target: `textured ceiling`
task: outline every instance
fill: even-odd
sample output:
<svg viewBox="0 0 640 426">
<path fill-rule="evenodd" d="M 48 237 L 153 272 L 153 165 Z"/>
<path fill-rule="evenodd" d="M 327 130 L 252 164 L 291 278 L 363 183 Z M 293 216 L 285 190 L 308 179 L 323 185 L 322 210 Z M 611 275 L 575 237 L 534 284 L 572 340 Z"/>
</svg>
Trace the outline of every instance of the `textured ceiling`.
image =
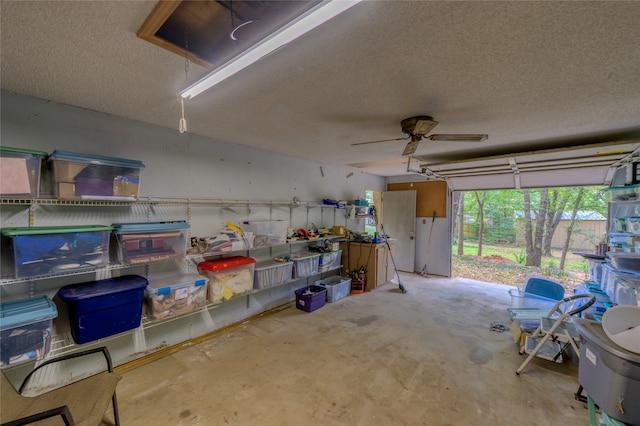
<svg viewBox="0 0 640 426">
<path fill-rule="evenodd" d="M 492 155 L 640 138 L 640 1 L 560 2 L 365 1 L 216 87 L 185 103 L 188 131 L 217 140 L 256 147 L 292 156 L 341 165 L 355 165 L 364 171 L 385 176 L 405 175 L 404 140 L 352 147 L 356 142 L 401 137 L 400 120 L 413 115 L 429 115 L 439 122 L 433 133 L 488 133 L 490 138 L 483 143 L 423 141 L 415 155 L 420 163 L 442 163 Z M 181 114 L 178 92 L 210 71 L 191 63 L 185 72 L 185 59 L 135 37 L 136 33 L 156 3 L 151 1 L 56 2 L 1 1 L 1 89 L 176 129 Z"/>
</svg>

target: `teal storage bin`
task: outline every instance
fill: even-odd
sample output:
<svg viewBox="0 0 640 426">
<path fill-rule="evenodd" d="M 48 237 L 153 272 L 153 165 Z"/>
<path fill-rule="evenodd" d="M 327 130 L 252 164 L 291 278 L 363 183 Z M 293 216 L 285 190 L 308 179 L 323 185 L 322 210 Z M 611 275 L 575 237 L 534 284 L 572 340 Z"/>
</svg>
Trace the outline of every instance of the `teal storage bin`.
<svg viewBox="0 0 640 426">
<path fill-rule="evenodd" d="M 32 298 L 0 303 L 0 367 L 17 364 L 42 358 L 49 352 L 52 334 L 52 321 L 57 315 L 57 308 L 54 302 L 46 295 Z"/>
</svg>

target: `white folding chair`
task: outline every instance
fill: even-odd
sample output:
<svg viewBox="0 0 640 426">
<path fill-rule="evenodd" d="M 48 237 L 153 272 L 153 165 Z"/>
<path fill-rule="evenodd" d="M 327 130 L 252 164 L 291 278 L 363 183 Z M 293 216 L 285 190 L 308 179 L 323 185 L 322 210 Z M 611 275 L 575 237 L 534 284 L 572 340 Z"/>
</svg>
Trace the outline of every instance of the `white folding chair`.
<svg viewBox="0 0 640 426">
<path fill-rule="evenodd" d="M 581 294 L 568 297 L 558 301 L 545 317 L 540 318 L 540 323 L 534 332 L 526 338 L 538 339 L 538 343 L 531 351 L 527 351 L 529 355 L 515 372 L 518 376 L 526 366 L 534 357 L 539 356 L 542 349 L 548 342 L 559 343 L 559 349 L 552 360 L 556 360 L 564 351 L 569 345 L 573 348 L 577 356 L 579 356 L 579 350 L 578 343 L 580 338 L 574 326 L 570 321 L 570 317 L 581 312 L 594 304 L 596 299 L 594 295 L 588 294 Z M 544 356 L 545 360 L 550 357 Z"/>
</svg>

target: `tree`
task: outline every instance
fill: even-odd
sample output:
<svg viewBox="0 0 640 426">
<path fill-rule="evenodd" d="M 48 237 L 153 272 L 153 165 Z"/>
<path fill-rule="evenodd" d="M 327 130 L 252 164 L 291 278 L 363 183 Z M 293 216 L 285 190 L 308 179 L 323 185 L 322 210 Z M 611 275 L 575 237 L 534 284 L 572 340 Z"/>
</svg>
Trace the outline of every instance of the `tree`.
<svg viewBox="0 0 640 426">
<path fill-rule="evenodd" d="M 526 252 L 526 266 L 531 266 L 540 267 L 542 256 L 542 243 L 544 232 L 544 226 L 547 214 L 548 196 L 548 189 L 541 190 L 539 194 L 539 209 L 536 213 L 532 208 L 531 197 L 531 192 L 528 188 L 523 191 L 524 205 Z M 532 212 L 535 213 L 535 219 L 536 221 L 535 228 L 533 227 Z"/>
<path fill-rule="evenodd" d="M 530 190 L 527 188 L 523 190 L 524 205 L 523 209 L 524 221 L 525 219 L 524 225 L 526 262 L 525 265 L 528 266 L 533 266 L 529 264 L 533 251 L 533 230 L 531 212 L 531 195 Z"/>
<path fill-rule="evenodd" d="M 556 230 L 562 218 L 567 202 L 570 197 L 570 192 L 562 188 L 556 188 L 551 191 L 551 195 L 548 204 L 543 241 L 543 256 L 548 257 L 552 257 L 551 247 L 551 243 Z"/>
<path fill-rule="evenodd" d="M 559 269 L 564 270 L 564 265 L 566 257 L 567 252 L 570 244 L 571 237 L 576 221 L 577 214 L 580 208 L 582 197 L 584 192 L 584 188 L 580 188 L 577 195 L 575 200 L 570 223 L 567 229 L 566 234 L 565 242 L 562 251 L 559 267 Z"/>
<path fill-rule="evenodd" d="M 464 196 L 464 192 L 459 192 L 457 215 L 458 237 L 458 245 L 457 254 L 460 256 L 464 255 Z"/>
<path fill-rule="evenodd" d="M 482 247 L 484 227 L 484 204 L 486 196 L 486 191 L 473 191 L 478 205 L 478 221 L 479 225 L 478 238 L 479 238 L 478 243 L 478 251 L 477 255 L 482 257 Z"/>
</svg>

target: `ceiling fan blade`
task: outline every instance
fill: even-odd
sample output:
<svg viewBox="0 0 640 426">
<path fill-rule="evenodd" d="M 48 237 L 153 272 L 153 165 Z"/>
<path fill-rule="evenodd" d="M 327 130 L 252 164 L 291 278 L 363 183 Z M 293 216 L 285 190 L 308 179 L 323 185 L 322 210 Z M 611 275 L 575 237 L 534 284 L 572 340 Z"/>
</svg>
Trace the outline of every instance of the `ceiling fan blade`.
<svg viewBox="0 0 640 426">
<path fill-rule="evenodd" d="M 481 142 L 487 139 L 489 135 L 483 134 L 435 134 L 427 136 L 428 139 L 436 141 L 450 141 L 473 142 Z"/>
<path fill-rule="evenodd" d="M 404 137 L 392 139 L 388 139 L 371 141 L 356 143 L 351 144 L 351 146 L 363 145 L 370 144 L 385 142 L 402 140 L 406 140 L 410 138 L 410 136 L 406 136 L 408 137 Z"/>
<path fill-rule="evenodd" d="M 404 156 L 408 156 L 414 154 L 417 149 L 421 139 L 420 137 L 417 137 L 413 136 L 406 146 L 402 154 Z"/>
</svg>

